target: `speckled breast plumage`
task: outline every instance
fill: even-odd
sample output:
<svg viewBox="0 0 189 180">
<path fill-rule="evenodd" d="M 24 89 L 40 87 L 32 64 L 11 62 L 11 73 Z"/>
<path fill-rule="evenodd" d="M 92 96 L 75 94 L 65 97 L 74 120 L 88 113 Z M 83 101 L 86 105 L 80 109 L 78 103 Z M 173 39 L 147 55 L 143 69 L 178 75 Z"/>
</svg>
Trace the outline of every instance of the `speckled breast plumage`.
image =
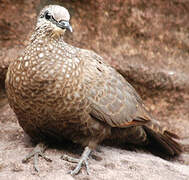
<svg viewBox="0 0 189 180">
<path fill-rule="evenodd" d="M 45 134 L 48 133 L 66 134 L 61 132 L 66 126 L 68 129 L 68 124 L 74 124 L 74 126 L 84 123 L 83 121 L 79 123 L 73 123 L 80 121 L 80 116 L 84 116 L 84 113 L 81 114 L 82 108 L 87 107 L 87 100 L 83 97 L 85 89 L 80 85 L 82 80 L 81 60 L 76 56 L 77 52 L 77 48 L 72 48 L 62 41 L 57 42 L 38 36 L 25 50 L 22 56 L 13 62 L 10 66 L 7 78 L 8 94 L 11 106 L 14 110 L 18 118 L 20 124 L 29 135 L 36 137 L 39 132 L 46 131 Z M 55 132 L 52 132 L 54 128 Z"/>
</svg>

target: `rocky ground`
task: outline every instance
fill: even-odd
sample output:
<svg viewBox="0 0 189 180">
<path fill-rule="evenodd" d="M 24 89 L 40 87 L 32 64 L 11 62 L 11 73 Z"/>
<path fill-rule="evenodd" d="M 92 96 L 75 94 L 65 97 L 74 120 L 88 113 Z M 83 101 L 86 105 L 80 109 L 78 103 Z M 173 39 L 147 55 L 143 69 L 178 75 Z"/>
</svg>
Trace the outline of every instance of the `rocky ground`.
<svg viewBox="0 0 189 180">
<path fill-rule="evenodd" d="M 73 34 L 67 34 L 66 41 L 77 46 L 93 50 L 102 56 L 124 76 L 137 90 L 144 100 L 149 109 L 152 113 L 161 123 L 180 136 L 183 144 L 189 144 L 189 35 L 189 2 L 185 0 L 149 0 L 139 1 L 141 0 L 126 1 L 122 0 L 114 1 L 99 0 L 95 1 L 80 0 L 70 1 L 63 0 L 59 1 L 40 0 L 0 0 L 0 114 L 0 179 L 87 179 L 159 179 L 181 179 L 185 180 L 189 179 L 189 153 L 184 153 L 179 157 L 173 160 L 168 161 L 155 156 L 143 149 L 131 149 L 104 144 L 100 146 L 99 150 L 95 152 L 89 161 L 90 171 L 91 175 L 87 175 L 84 167 L 81 173 L 74 178 L 66 173 L 75 166 L 60 159 L 60 156 L 64 153 L 79 157 L 81 151 L 80 147 L 69 143 L 62 146 L 51 147 L 45 152 L 53 161 L 51 163 L 41 159 L 40 164 L 40 173 L 36 173 L 32 167 L 32 160 L 27 164 L 22 164 L 21 160 L 33 147 L 33 145 L 18 124 L 14 114 L 8 105 L 4 87 L 4 81 L 7 68 L 10 62 L 15 58 L 28 42 L 28 38 L 35 23 L 37 13 L 45 4 L 54 3 L 62 4 L 69 9 L 72 17 L 71 22 L 74 30 Z"/>
</svg>

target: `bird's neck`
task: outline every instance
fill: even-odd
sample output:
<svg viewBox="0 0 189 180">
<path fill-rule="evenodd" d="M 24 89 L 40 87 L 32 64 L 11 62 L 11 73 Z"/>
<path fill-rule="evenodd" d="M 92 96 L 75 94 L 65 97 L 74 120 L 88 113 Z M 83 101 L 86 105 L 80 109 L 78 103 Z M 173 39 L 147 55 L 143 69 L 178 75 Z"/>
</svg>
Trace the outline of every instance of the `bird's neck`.
<svg viewBox="0 0 189 180">
<path fill-rule="evenodd" d="M 60 41 L 64 42 L 63 38 L 64 32 L 63 32 L 60 30 L 56 30 L 49 28 L 45 26 L 44 27 L 36 28 L 36 29 L 32 35 L 30 41 L 31 39 L 31 42 L 35 41 L 37 39 L 39 40 L 40 39 L 44 41 L 50 42 L 49 43 L 53 41 L 53 42 L 57 42 Z"/>
</svg>

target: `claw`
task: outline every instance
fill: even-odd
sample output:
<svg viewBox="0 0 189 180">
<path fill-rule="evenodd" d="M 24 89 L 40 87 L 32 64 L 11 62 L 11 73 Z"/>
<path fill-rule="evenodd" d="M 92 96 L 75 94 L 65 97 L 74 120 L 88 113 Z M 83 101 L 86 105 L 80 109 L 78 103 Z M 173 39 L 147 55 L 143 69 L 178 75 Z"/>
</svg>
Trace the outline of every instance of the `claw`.
<svg viewBox="0 0 189 180">
<path fill-rule="evenodd" d="M 77 163 L 77 165 L 74 170 L 70 171 L 69 173 L 74 176 L 74 175 L 78 174 L 81 169 L 82 165 L 85 165 L 86 167 L 87 174 L 89 174 L 88 158 L 91 152 L 91 149 L 88 147 L 87 146 L 82 154 L 81 158 L 79 159 L 74 158 L 67 155 L 63 155 L 61 158 L 64 160 L 68 161 L 69 162 Z"/>
<path fill-rule="evenodd" d="M 30 158 L 34 156 L 34 169 L 38 172 L 39 172 L 38 163 L 39 156 L 40 156 L 46 160 L 46 161 L 51 162 L 52 162 L 52 160 L 44 155 L 44 152 L 46 148 L 47 148 L 45 144 L 41 143 L 40 143 L 32 150 L 33 151 L 29 153 L 22 161 L 24 163 L 28 162 Z"/>
</svg>

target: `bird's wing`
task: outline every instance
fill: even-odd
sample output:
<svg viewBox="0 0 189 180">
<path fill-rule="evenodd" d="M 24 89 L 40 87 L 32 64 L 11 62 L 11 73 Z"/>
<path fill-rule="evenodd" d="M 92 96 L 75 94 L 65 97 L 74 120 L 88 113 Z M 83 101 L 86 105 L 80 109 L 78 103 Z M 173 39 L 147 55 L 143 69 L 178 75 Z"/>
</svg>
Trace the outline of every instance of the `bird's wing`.
<svg viewBox="0 0 189 180">
<path fill-rule="evenodd" d="M 94 118 L 104 122 L 108 124 L 113 127 L 120 127 L 122 128 L 130 126 L 142 125 L 150 121 L 151 117 L 144 107 L 141 99 L 133 87 L 114 69 L 110 66 L 104 62 L 102 58 L 93 52 L 89 51 L 86 51 L 86 56 L 84 64 L 86 63 L 84 71 L 84 82 L 88 88 L 87 91 L 87 98 L 89 102 L 90 106 L 90 115 Z"/>
</svg>

